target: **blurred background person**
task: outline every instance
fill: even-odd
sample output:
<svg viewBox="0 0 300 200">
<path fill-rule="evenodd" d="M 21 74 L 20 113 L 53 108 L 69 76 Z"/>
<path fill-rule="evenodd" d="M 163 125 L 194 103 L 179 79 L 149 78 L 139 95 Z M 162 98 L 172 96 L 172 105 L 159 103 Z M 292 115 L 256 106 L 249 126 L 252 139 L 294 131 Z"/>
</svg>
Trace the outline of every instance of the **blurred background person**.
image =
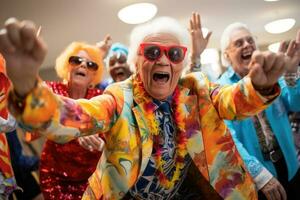
<svg viewBox="0 0 300 200">
<path fill-rule="evenodd" d="M 104 143 L 102 139 L 97 135 L 93 135 L 73 140 L 65 144 L 60 144 L 47 140 L 42 151 L 40 169 L 40 178 L 41 188 L 45 199 L 59 199 L 63 200 L 70 199 L 81 199 L 83 193 L 87 185 L 88 178 L 95 170 L 98 161 L 101 155 L 101 150 Z M 102 93 L 100 89 L 93 87 L 100 82 L 104 68 L 102 58 L 103 53 L 97 46 L 91 45 L 81 42 L 73 42 L 65 49 L 57 59 L 55 68 L 58 76 L 64 80 L 61 82 L 46 82 L 54 93 L 75 99 L 84 98 L 89 99 Z"/>
<path fill-rule="evenodd" d="M 106 67 L 107 70 L 110 76 L 110 78 L 102 82 L 97 86 L 101 89 L 105 89 L 110 83 L 117 82 L 126 80 L 132 73 L 127 62 L 128 50 L 128 48 L 124 45 L 120 43 L 113 43 L 109 49 L 108 54 L 105 59 Z"/>
<path fill-rule="evenodd" d="M 287 52 L 291 65 L 286 67 L 285 77 L 278 80 L 282 91 L 280 97 L 273 102 L 271 106 L 254 117 L 241 120 L 225 121 L 229 128 L 240 153 L 246 164 L 256 184 L 261 199 L 286 199 L 286 194 L 289 199 L 294 199 L 300 184 L 300 172 L 291 127 L 288 118 L 288 111 L 300 111 L 300 82 L 295 75 L 291 80 L 290 75 L 297 73 L 298 64 L 300 60 L 300 30 L 294 41 L 290 43 L 290 48 Z M 252 56 L 257 48 L 254 37 L 246 25 L 241 23 L 232 23 L 224 31 L 221 38 L 222 61 L 224 66 L 228 66 L 227 70 L 221 76 L 218 81 L 221 84 L 234 84 L 244 77 L 249 75 L 249 66 Z M 266 52 L 267 59 L 274 63 L 278 62 L 271 52 Z M 259 77 L 259 73 L 255 76 Z"/>
</svg>

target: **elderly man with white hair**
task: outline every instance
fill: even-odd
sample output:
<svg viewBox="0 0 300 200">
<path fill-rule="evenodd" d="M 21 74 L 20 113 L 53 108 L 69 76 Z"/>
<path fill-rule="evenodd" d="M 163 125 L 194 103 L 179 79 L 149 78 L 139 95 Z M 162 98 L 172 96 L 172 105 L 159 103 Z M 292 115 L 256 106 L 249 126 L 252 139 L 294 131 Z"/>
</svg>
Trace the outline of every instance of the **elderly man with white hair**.
<svg viewBox="0 0 300 200">
<path fill-rule="evenodd" d="M 9 76 L 15 88 L 10 94 L 9 108 L 23 128 L 30 130 L 36 130 L 59 142 L 65 142 L 80 136 L 102 132 L 106 142 L 104 150 L 96 170 L 89 180 L 89 184 L 82 199 L 121 199 L 126 196 L 130 199 L 174 199 L 183 182 L 192 163 L 223 199 L 257 199 L 255 187 L 249 174 L 232 140 L 231 135 L 223 120 L 241 119 L 254 115 L 267 107 L 281 93 L 277 81 L 284 71 L 284 66 L 292 64 L 282 55 L 271 55 L 278 62 L 272 62 L 261 52 L 252 57 L 250 76 L 246 77 L 233 86 L 223 87 L 212 83 L 201 73 L 192 73 L 182 77 L 182 72 L 186 65 L 186 57 L 188 32 L 176 20 L 165 17 L 140 26 L 134 29 L 131 36 L 131 43 L 128 58 L 135 73 L 127 80 L 110 85 L 103 94 L 89 100 L 83 99 L 75 100 L 55 95 L 38 80 L 38 70 L 46 54 L 46 47 L 42 38 L 36 36 L 37 29 L 33 23 L 26 21 L 10 20 L 0 32 L 0 49 L 7 61 Z M 201 28 L 200 21 L 194 13 L 191 22 L 191 31 L 199 32 Z M 41 112 L 45 114 L 40 117 L 35 117 Z M 185 193 L 182 199 L 189 194 Z"/>
<path fill-rule="evenodd" d="M 285 75 L 279 80 L 279 84 L 282 90 L 280 97 L 275 100 L 266 110 L 253 117 L 242 120 L 238 119 L 230 121 L 225 121 L 230 130 L 236 145 L 246 165 L 256 184 L 257 189 L 262 192 L 258 193 L 262 199 L 286 199 L 286 194 L 289 200 L 295 198 L 300 185 L 300 174 L 292 132 L 288 117 L 288 111 L 300 111 L 300 86 L 298 66 L 300 59 L 300 30 L 296 39 L 291 42 L 286 54 L 292 65 L 285 67 Z M 224 66 L 228 67 L 219 79 L 218 82 L 222 84 L 228 84 L 232 85 L 238 82 L 245 77 L 250 76 L 254 76 L 260 78 L 262 74 L 252 74 L 253 58 L 258 53 L 255 38 L 246 25 L 241 23 L 233 23 L 225 29 L 221 38 L 222 61 Z M 262 52 L 269 63 L 283 62 L 273 56 L 274 54 L 270 52 Z M 284 57 L 283 53 L 278 53 L 280 57 Z"/>
</svg>

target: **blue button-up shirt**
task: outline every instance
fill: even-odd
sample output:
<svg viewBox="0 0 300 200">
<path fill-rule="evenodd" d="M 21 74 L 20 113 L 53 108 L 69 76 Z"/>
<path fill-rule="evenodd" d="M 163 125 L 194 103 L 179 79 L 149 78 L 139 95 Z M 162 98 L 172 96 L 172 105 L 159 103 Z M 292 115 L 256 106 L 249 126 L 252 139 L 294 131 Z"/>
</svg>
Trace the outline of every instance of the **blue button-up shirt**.
<svg viewBox="0 0 300 200">
<path fill-rule="evenodd" d="M 293 178 L 299 168 L 299 164 L 297 159 L 295 146 L 291 128 L 288 117 L 288 111 L 300 111 L 300 81 L 298 80 L 295 87 L 288 87 L 282 77 L 279 82 L 281 89 L 281 94 L 266 110 L 266 114 L 271 126 L 273 132 L 278 141 L 280 147 L 283 153 L 288 169 L 288 177 L 290 181 Z M 248 118 L 244 120 L 225 121 L 229 128 L 233 137 L 235 143 L 251 175 L 255 178 L 262 171 L 264 167 L 276 177 L 277 176 L 275 168 L 272 162 L 264 159 L 256 132 L 254 124 L 251 118 Z M 219 78 L 217 82 L 222 85 L 227 84 L 233 84 L 239 81 L 240 77 L 235 73 L 232 67 L 229 67 L 225 73 Z"/>
</svg>

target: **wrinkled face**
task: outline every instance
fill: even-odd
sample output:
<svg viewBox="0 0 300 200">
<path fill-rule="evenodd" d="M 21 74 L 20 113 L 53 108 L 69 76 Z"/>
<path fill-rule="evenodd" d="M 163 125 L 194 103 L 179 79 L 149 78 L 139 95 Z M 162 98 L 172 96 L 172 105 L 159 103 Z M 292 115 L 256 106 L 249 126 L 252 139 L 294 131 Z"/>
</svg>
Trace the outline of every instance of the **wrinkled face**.
<svg viewBox="0 0 300 200">
<path fill-rule="evenodd" d="M 137 71 L 141 78 L 144 85 L 145 90 L 154 98 L 159 100 L 163 100 L 167 99 L 167 97 L 171 95 L 175 89 L 182 72 L 183 68 L 183 61 L 175 64 L 166 56 L 167 50 L 161 51 L 161 57 L 154 61 L 145 58 L 144 53 L 139 48 L 137 63 Z M 167 49 L 171 46 L 180 45 L 179 40 L 174 36 L 170 34 L 164 33 L 159 33 L 155 34 L 152 34 L 146 37 L 141 43 L 154 43 L 159 45 Z"/>
<path fill-rule="evenodd" d="M 122 81 L 128 78 L 131 74 L 131 72 L 127 63 L 127 57 L 125 54 L 119 53 L 114 53 L 109 59 L 109 72 L 114 82 L 117 82 Z"/>
<path fill-rule="evenodd" d="M 252 54 L 256 49 L 256 47 L 254 39 L 252 35 L 248 30 L 244 29 L 237 29 L 232 32 L 231 35 L 230 39 L 230 43 L 228 47 L 225 52 L 225 58 L 227 53 L 227 58 L 231 64 L 235 72 L 239 74 L 242 78 L 243 77 L 247 75 L 249 71 L 248 66 L 250 62 Z"/>
<path fill-rule="evenodd" d="M 87 88 L 92 82 L 95 76 L 97 71 L 95 64 L 97 65 L 90 57 L 86 51 L 81 50 L 77 53 L 78 54 L 73 56 L 74 59 L 69 59 L 70 70 L 71 68 L 70 75 L 69 85 L 75 84 L 82 87 Z"/>
</svg>

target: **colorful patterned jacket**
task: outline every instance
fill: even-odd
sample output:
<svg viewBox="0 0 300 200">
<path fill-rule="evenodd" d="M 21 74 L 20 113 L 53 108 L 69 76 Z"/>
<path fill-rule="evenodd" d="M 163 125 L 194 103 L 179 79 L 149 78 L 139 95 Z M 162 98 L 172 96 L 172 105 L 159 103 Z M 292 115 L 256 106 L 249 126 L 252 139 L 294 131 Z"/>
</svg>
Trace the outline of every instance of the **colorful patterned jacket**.
<svg viewBox="0 0 300 200">
<path fill-rule="evenodd" d="M 93 134 L 99 131 L 105 132 L 106 146 L 96 170 L 89 180 L 89 185 L 82 199 L 121 199 L 142 174 L 147 164 L 152 152 L 153 143 L 151 131 L 148 125 L 147 113 L 144 98 L 136 89 L 135 85 L 136 75 L 126 80 L 126 81 L 110 85 L 102 95 L 95 97 L 90 100 L 74 100 L 66 98 L 58 98 L 40 83 L 27 97 L 25 101 L 18 99 L 12 92 L 10 96 L 10 109 L 24 128 L 30 131 L 37 129 L 58 142 L 64 142 L 81 135 Z M 250 79 L 246 77 L 234 86 L 223 87 L 210 83 L 202 73 L 191 73 L 180 80 L 178 85 L 180 92 L 180 106 L 184 113 L 185 130 L 187 134 L 187 149 L 196 166 L 217 192 L 225 199 L 257 199 L 254 183 L 246 169 L 242 160 L 238 153 L 230 134 L 222 119 L 241 119 L 255 114 L 265 108 L 279 93 L 280 87 L 276 87 L 276 94 L 268 97 L 261 97 L 253 87 Z"/>
<path fill-rule="evenodd" d="M 13 191 L 17 189 L 17 186 L 13 170 L 11 164 L 11 160 L 10 155 L 9 148 L 5 134 L 5 132 L 14 129 L 15 127 L 14 119 L 8 116 L 7 101 L 8 93 L 10 86 L 10 82 L 6 75 L 5 63 L 4 59 L 0 53 L 0 199 L 7 198 Z"/>
</svg>

